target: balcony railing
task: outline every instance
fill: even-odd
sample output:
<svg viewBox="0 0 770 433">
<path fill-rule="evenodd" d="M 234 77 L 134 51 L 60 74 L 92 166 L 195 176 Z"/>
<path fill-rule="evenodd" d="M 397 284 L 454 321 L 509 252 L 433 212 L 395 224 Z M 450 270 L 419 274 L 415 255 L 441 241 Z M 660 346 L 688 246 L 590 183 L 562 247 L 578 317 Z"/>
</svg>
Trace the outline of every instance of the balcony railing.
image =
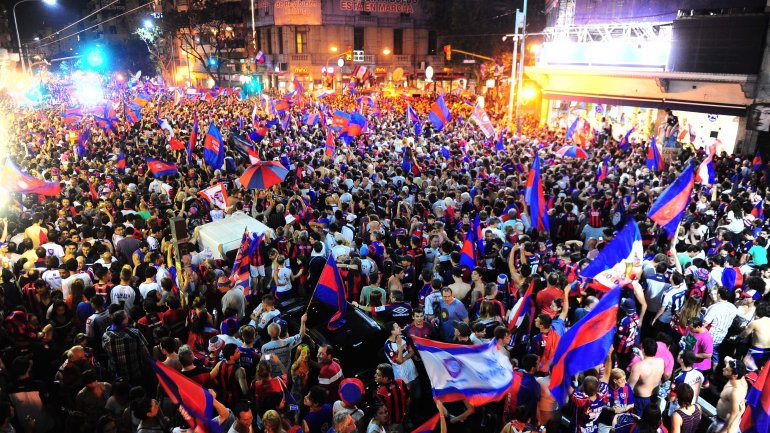
<svg viewBox="0 0 770 433">
<path fill-rule="evenodd" d="M 411 56 L 409 55 L 393 55 L 392 58 L 392 63 L 399 65 L 407 65 L 411 64 Z"/>
<path fill-rule="evenodd" d="M 311 61 L 311 55 L 309 54 L 290 54 L 290 61 L 293 63 L 310 63 Z"/>
</svg>

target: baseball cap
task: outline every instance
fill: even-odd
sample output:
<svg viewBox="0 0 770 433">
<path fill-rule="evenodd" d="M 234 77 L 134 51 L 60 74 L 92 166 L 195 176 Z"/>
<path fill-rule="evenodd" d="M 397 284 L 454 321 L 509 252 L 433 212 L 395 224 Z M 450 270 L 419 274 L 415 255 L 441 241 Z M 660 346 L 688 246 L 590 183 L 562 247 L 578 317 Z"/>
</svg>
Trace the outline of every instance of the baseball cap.
<svg viewBox="0 0 770 433">
<path fill-rule="evenodd" d="M 621 308 L 627 313 L 631 313 L 636 311 L 636 306 L 635 302 L 631 299 L 627 298 L 623 300 L 621 304 Z"/>
<path fill-rule="evenodd" d="M 213 336 L 209 341 L 209 345 L 208 348 L 209 352 L 217 352 L 223 348 L 225 344 L 224 341 L 217 336 Z"/>
</svg>

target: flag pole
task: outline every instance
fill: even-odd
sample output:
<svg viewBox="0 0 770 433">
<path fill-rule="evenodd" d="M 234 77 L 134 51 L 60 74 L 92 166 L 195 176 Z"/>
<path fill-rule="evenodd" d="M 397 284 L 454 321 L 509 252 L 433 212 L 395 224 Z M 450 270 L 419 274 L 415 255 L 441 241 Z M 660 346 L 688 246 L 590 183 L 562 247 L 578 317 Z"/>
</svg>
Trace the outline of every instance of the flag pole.
<svg viewBox="0 0 770 433">
<path fill-rule="evenodd" d="M 447 429 L 446 419 L 445 419 L 443 403 L 438 399 L 434 399 L 435 402 L 438 410 L 440 426 L 440 432 L 442 433 L 446 433 Z"/>
</svg>

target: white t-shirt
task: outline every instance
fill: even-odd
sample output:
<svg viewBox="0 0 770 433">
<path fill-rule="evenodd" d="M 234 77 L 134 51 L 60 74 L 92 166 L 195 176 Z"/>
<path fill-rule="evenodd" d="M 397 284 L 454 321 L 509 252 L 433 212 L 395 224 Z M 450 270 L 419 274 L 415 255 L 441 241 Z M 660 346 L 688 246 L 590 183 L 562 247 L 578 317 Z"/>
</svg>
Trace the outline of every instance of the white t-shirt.
<svg viewBox="0 0 770 433">
<path fill-rule="evenodd" d="M 70 295 L 71 291 L 71 286 L 73 282 L 77 279 L 81 279 L 84 283 L 86 287 L 90 287 L 93 285 L 90 276 L 86 273 L 81 273 L 79 274 L 74 274 L 67 278 L 61 281 L 61 286 L 62 292 L 65 298 Z"/>
<path fill-rule="evenodd" d="M 47 270 L 42 273 L 41 277 L 49 286 L 53 290 L 57 290 L 61 289 L 62 285 L 62 281 L 59 270 L 54 269 L 52 270 Z"/>
<path fill-rule="evenodd" d="M 135 301 L 136 295 L 134 289 L 130 286 L 122 285 L 118 285 L 113 287 L 110 293 L 110 299 L 112 304 L 119 304 L 120 302 L 124 302 L 124 309 L 128 310 L 133 306 Z"/>
<path fill-rule="evenodd" d="M 48 243 L 41 245 L 46 251 L 47 256 L 55 256 L 60 260 L 64 255 L 64 251 L 62 246 L 52 242 L 48 242 Z"/>
<path fill-rule="evenodd" d="M 291 281 L 291 270 L 285 266 L 280 268 L 277 272 L 276 285 L 276 291 L 280 293 L 285 292 L 291 290 L 292 286 Z"/>
<path fill-rule="evenodd" d="M 140 284 L 138 288 L 141 295 L 143 299 L 146 299 L 149 292 L 153 290 L 157 290 L 158 292 L 162 291 L 160 285 L 156 282 L 147 283 L 145 282 Z"/>
<path fill-rule="evenodd" d="M 709 330 L 713 338 L 713 343 L 716 348 L 724 339 L 737 314 L 737 307 L 732 303 L 725 301 L 721 301 L 710 306 L 706 311 L 703 321 L 705 325 L 711 324 L 711 328 Z"/>
</svg>

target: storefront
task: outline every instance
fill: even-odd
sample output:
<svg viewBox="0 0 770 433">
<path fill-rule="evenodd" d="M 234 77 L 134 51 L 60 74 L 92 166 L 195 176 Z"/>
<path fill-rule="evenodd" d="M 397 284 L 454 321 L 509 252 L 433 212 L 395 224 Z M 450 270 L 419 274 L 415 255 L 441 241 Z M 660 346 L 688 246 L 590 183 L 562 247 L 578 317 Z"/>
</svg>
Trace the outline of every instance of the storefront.
<svg viewBox="0 0 770 433">
<path fill-rule="evenodd" d="M 638 133 L 646 138 L 654 134 L 661 141 L 659 126 L 665 122 L 667 107 L 679 118 L 680 128 L 692 131 L 695 146 L 703 146 L 719 138 L 724 150 L 731 153 L 741 151 L 745 133 L 746 111 L 752 100 L 748 95 L 753 82 L 752 75 L 681 73 L 657 71 L 613 70 L 585 68 L 571 68 L 548 66 L 534 66 L 526 69 L 525 74 L 536 83 L 542 97 L 540 116 L 541 122 L 568 127 L 577 115 L 590 119 L 595 128 L 601 125 L 604 117 L 612 125 L 615 138 L 622 135 L 635 125 Z"/>
</svg>

